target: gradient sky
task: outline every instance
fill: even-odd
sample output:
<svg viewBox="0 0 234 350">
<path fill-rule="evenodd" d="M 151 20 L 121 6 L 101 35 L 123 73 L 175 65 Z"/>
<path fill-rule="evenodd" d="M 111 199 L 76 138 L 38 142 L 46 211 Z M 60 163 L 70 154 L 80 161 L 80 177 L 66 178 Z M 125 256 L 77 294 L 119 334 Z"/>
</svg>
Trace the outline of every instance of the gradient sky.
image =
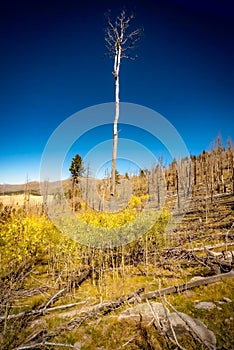
<svg viewBox="0 0 234 350">
<path fill-rule="evenodd" d="M 114 18 L 124 6 L 136 12 L 136 16 L 131 28 L 144 27 L 144 37 L 135 51 L 139 56 L 136 61 L 122 60 L 120 76 L 120 97 L 121 101 L 139 104 L 157 111 L 170 121 L 181 135 L 191 154 L 198 154 L 205 149 L 210 149 L 219 132 L 225 145 L 228 137 L 234 138 L 233 122 L 234 118 L 234 12 L 231 1 L 184 0 L 124 1 L 112 2 L 108 1 L 50 0 L 20 1 L 12 0 L 1 5 L 0 18 L 0 43 L 1 47 L 0 66 L 0 111 L 1 123 L 0 154 L 0 183 L 23 183 L 26 179 L 38 181 L 41 155 L 48 139 L 58 125 L 71 115 L 84 108 L 114 100 L 113 63 L 105 54 L 104 30 L 106 26 L 104 14 L 110 8 Z M 111 138 L 111 124 L 109 129 L 101 132 L 93 131 L 83 137 L 69 153 L 69 158 L 78 153 L 83 157 L 95 145 Z M 130 138 L 137 141 L 147 139 L 147 135 L 140 135 L 132 129 Z M 120 136 L 126 138 L 126 128 Z M 146 146 L 150 149 L 150 141 L 150 136 Z M 67 159 L 68 166 L 71 159 Z"/>
</svg>

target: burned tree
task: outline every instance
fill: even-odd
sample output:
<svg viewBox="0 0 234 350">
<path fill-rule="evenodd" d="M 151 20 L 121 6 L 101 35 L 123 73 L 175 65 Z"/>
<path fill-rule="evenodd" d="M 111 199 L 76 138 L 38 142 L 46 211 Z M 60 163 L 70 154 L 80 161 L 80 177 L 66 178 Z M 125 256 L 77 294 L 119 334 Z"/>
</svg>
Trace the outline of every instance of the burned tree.
<svg viewBox="0 0 234 350">
<path fill-rule="evenodd" d="M 131 22 L 134 17 L 133 15 L 127 16 L 125 10 L 122 10 L 119 16 L 118 15 L 116 19 L 113 23 L 108 13 L 107 15 L 107 21 L 108 25 L 106 29 L 106 37 L 105 35 L 106 47 L 107 47 L 109 56 L 114 60 L 114 65 L 113 74 L 115 81 L 115 114 L 113 128 L 113 137 L 112 160 L 111 183 L 111 195 L 114 195 L 116 190 L 116 172 L 115 174 L 116 166 L 117 151 L 118 135 L 118 129 L 117 129 L 119 117 L 119 75 L 121 59 L 124 58 L 135 60 L 136 56 L 131 56 L 131 50 L 134 49 L 136 44 L 140 39 L 142 35 L 142 29 L 137 29 L 133 31 L 129 31 L 129 27 Z"/>
</svg>

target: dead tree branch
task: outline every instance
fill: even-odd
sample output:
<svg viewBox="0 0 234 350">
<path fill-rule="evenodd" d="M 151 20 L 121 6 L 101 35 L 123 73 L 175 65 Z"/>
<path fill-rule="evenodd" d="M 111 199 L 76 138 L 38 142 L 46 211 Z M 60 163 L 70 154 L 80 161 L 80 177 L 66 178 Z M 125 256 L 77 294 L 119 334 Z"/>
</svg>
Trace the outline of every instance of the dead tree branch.
<svg viewBox="0 0 234 350">
<path fill-rule="evenodd" d="M 113 301 L 108 302 L 100 304 L 94 306 L 84 313 L 84 310 L 82 315 L 77 317 L 65 324 L 50 332 L 46 330 L 41 331 L 34 339 L 35 341 L 40 342 L 47 341 L 57 335 L 64 331 L 70 331 L 75 329 L 79 327 L 84 323 L 96 317 L 105 315 L 115 310 L 123 305 L 129 301 L 134 299 L 137 303 L 139 300 L 139 294 L 143 292 L 145 288 L 141 288 L 127 295 L 125 295 Z"/>
<path fill-rule="evenodd" d="M 69 304 L 49 308 L 49 306 L 53 304 L 61 298 L 61 296 L 65 294 L 69 289 L 69 285 L 65 287 L 56 293 L 51 297 L 50 297 L 48 301 L 41 305 L 38 309 L 34 310 L 29 310 L 21 312 L 17 314 L 13 314 L 3 315 L 0 316 L 0 322 L 7 320 L 18 318 L 35 316 L 33 317 L 36 317 L 41 316 L 47 312 L 59 309 L 67 308 L 84 303 L 86 302 L 84 302 Z M 77 281 L 75 281 L 75 283 L 76 287 L 80 286 L 83 282 L 91 276 L 92 270 L 88 269 L 84 271 L 78 277 Z"/>
<path fill-rule="evenodd" d="M 59 331 L 67 330 L 71 330 L 78 327 L 85 322 L 94 317 L 102 315 L 105 315 L 115 310 L 120 307 L 126 303 L 130 300 L 133 300 L 138 301 L 139 299 L 139 294 L 144 291 L 144 288 L 141 288 L 132 293 L 123 296 L 114 301 L 107 302 L 100 305 L 94 306 L 89 312 L 82 316 L 78 317 L 64 325 L 59 328 Z"/>
<path fill-rule="evenodd" d="M 44 341 L 46 342 L 36 343 L 35 343 L 31 345 L 26 345 L 20 346 L 14 349 L 14 350 L 18 350 L 37 349 L 42 349 L 40 348 L 45 347 L 50 346 L 54 348 L 55 347 L 62 347 L 74 349 L 78 350 L 78 348 L 72 345 L 68 344 L 58 343 L 48 342 Z"/>
</svg>

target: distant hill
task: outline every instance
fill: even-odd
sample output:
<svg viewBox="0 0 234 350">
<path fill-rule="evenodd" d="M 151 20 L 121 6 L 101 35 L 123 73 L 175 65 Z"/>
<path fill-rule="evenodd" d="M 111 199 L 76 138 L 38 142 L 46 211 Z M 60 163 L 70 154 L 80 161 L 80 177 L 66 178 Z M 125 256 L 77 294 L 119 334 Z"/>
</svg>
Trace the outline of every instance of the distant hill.
<svg viewBox="0 0 234 350">
<path fill-rule="evenodd" d="M 25 184 L 8 184 L 0 185 L 0 195 L 21 194 L 26 192 L 27 191 L 34 195 L 40 195 L 40 182 L 36 181 L 32 181 Z M 50 182 L 50 191 L 57 193 L 60 186 L 60 181 Z M 62 181 L 62 185 L 63 185 L 65 191 L 69 189 L 71 186 L 71 182 L 70 178 Z"/>
<path fill-rule="evenodd" d="M 151 201 L 153 201 L 159 206 L 162 204 L 163 198 L 177 198 L 178 207 L 180 207 L 181 201 L 186 200 L 191 191 L 193 196 L 203 199 L 209 197 L 212 203 L 214 195 L 234 194 L 234 149 L 230 140 L 227 148 L 223 147 L 220 139 L 218 138 L 216 143 L 216 147 L 209 151 L 203 151 L 200 155 L 196 156 L 191 155 L 190 158 L 175 159 L 167 166 L 160 162 L 155 166 L 150 169 L 145 169 L 140 171 L 139 175 L 129 176 L 125 174 L 125 177 L 121 176 L 121 180 L 126 180 L 130 181 L 129 185 L 132 186 L 132 193 L 137 196 L 147 195 L 151 194 Z M 89 177 L 83 177 L 80 182 L 81 184 L 81 191 L 84 197 L 88 200 L 92 193 L 98 188 L 98 196 L 103 199 L 110 195 L 110 187 L 109 179 L 96 179 Z M 26 193 L 37 196 L 40 195 L 40 183 L 33 181 L 25 184 L 17 185 L 12 185 L 8 184 L 0 185 L 0 195 L 22 194 Z M 62 181 L 48 182 L 41 183 L 45 190 L 43 194 L 55 194 L 59 193 L 62 185 L 64 193 L 68 193 L 72 188 L 72 183 L 71 178 Z M 122 185 L 123 195 L 127 194 Z"/>
</svg>

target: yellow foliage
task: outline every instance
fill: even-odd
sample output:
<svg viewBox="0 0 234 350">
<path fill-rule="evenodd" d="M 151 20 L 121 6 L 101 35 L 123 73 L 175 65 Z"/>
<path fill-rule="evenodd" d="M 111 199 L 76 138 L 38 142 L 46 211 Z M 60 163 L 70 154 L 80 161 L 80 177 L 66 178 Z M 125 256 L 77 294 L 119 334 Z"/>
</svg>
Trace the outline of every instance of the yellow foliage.
<svg viewBox="0 0 234 350">
<path fill-rule="evenodd" d="M 96 227 L 105 228 L 112 228 L 122 226 L 130 222 L 136 218 L 137 214 L 136 210 L 128 208 L 120 212 L 116 213 L 114 213 L 98 212 L 90 209 L 90 210 L 83 212 L 78 214 L 78 217 L 83 221 Z"/>
<path fill-rule="evenodd" d="M 17 214 L 8 221 L 0 224 L 0 275 L 4 275 L 10 272 L 17 264 L 30 262 L 33 263 L 37 261 L 37 259 L 47 259 L 48 263 L 62 261 L 68 263 L 68 261 L 72 260 L 74 253 L 78 248 L 76 243 L 60 233 L 46 217 L 41 217 L 33 216 L 23 217 Z"/>
<path fill-rule="evenodd" d="M 88 210 L 79 212 L 78 217 L 84 222 L 96 227 L 104 228 L 108 228 L 108 229 L 125 225 L 136 219 L 138 213 L 137 209 L 141 209 L 142 203 L 150 197 L 148 195 L 144 195 L 139 197 L 133 195 L 130 200 L 127 207 L 123 210 L 117 213 L 98 212 L 89 208 Z M 82 209 L 84 208 L 83 202 L 81 205 Z"/>
<path fill-rule="evenodd" d="M 144 202 L 148 200 L 149 199 L 149 195 L 147 194 L 143 195 L 141 195 L 140 198 L 142 202 Z"/>
<path fill-rule="evenodd" d="M 86 240 L 95 246 L 98 241 L 98 247 L 106 242 L 115 244 L 133 241 L 139 237 L 147 226 L 149 216 L 140 218 L 139 207 L 143 199 L 133 196 L 128 207 L 120 212 L 116 213 L 97 212 L 91 209 L 79 212 L 78 217 L 84 222 L 94 226 L 94 234 L 81 225 L 76 227 L 76 232 L 81 235 L 83 241 L 76 238 L 74 240 L 63 234 L 44 216 L 40 217 L 30 215 L 26 217 L 24 214 L 16 213 L 12 215 L 10 219 L 0 223 L 0 276 L 4 276 L 12 271 L 20 264 L 29 264 L 34 266 L 43 260 L 46 271 L 55 271 L 60 268 L 66 276 L 70 275 L 66 271 L 75 271 L 83 266 L 82 257 L 83 246 L 78 243 Z M 164 237 L 162 234 L 170 218 L 170 213 L 164 208 L 155 223 L 148 232 L 151 241 L 157 240 L 158 243 Z M 77 223 L 69 220 L 67 232 L 72 231 Z M 108 237 L 107 230 L 115 228 L 120 228 L 121 230 L 111 231 Z M 95 227 L 108 229 L 100 232 L 95 230 Z M 143 220 L 137 221 L 138 217 Z"/>
<path fill-rule="evenodd" d="M 141 198 L 133 195 L 130 200 L 129 203 L 129 208 L 135 208 L 140 207 L 142 203 Z"/>
</svg>

